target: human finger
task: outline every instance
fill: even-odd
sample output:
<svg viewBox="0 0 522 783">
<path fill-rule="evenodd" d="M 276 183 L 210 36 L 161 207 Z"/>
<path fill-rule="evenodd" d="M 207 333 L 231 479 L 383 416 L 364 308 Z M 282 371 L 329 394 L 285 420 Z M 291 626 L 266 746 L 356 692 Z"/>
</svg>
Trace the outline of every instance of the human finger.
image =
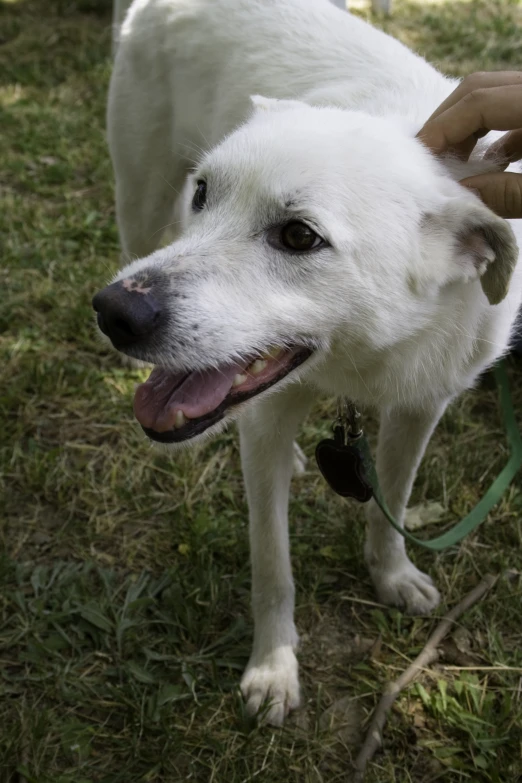
<svg viewBox="0 0 522 783">
<path fill-rule="evenodd" d="M 498 215 L 505 218 L 522 218 L 522 174 L 508 172 L 478 175 L 464 179 L 459 183 L 466 187 L 477 191 L 484 203 Z"/>
<path fill-rule="evenodd" d="M 460 101 L 465 95 L 478 89 L 506 86 L 513 84 L 522 84 L 522 71 L 495 71 L 491 72 L 476 72 L 464 78 L 459 85 L 433 113 L 426 122 L 429 122 L 437 117 L 449 108 Z"/>
<path fill-rule="evenodd" d="M 469 93 L 425 125 L 418 135 L 421 141 L 430 149 L 437 154 L 464 142 L 472 148 L 466 152 L 470 153 L 477 139 L 476 134 L 491 130 L 512 130 L 522 127 L 522 83 L 507 86 L 478 89 Z"/>
</svg>

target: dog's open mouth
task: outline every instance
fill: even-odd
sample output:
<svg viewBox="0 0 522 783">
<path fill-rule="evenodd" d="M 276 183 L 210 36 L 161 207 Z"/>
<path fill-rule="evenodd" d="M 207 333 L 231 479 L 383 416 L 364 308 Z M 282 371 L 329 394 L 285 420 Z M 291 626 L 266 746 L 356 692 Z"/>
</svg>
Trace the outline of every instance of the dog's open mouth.
<svg viewBox="0 0 522 783">
<path fill-rule="evenodd" d="M 241 362 L 233 362 L 208 370 L 176 373 L 160 367 L 155 368 L 147 381 L 137 387 L 134 402 L 134 413 L 145 432 L 151 439 L 164 443 L 182 442 L 198 435 L 214 424 L 223 419 L 228 409 L 255 396 L 275 384 L 308 359 L 313 350 L 309 348 L 295 346 L 286 349 L 274 348 L 255 358 L 246 359 Z"/>
</svg>

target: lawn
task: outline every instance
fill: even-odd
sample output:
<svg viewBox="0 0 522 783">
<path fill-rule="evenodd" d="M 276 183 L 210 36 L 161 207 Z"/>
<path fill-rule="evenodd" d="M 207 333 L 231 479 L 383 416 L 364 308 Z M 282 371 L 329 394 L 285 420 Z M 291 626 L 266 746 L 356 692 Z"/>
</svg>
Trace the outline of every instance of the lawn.
<svg viewBox="0 0 522 783">
<path fill-rule="evenodd" d="M 0 783 L 117 783 L 197 781 L 219 783 L 332 783 L 346 780 L 365 726 L 386 681 L 397 676 L 423 646 L 437 619 L 408 617 L 377 605 L 362 557 L 363 519 L 361 508 L 332 496 L 310 458 L 308 473 L 293 480 L 291 529 L 305 705 L 281 731 L 259 726 L 244 715 L 237 684 L 248 657 L 251 636 L 246 506 L 240 472 L 237 434 L 233 430 L 203 448 L 172 457 L 151 448 L 131 415 L 132 390 L 143 373 L 127 368 L 96 339 L 90 299 L 119 266 L 119 248 L 114 216 L 112 174 L 104 136 L 105 101 L 110 71 L 110 3 L 99 0 L 0 0 L 0 128 L 1 192 L 0 403 Z M 368 769 L 367 783 L 427 783 L 435 780 L 507 783 L 522 781 L 522 486 L 518 479 L 482 527 L 460 545 L 436 556 L 416 550 L 414 560 L 433 575 L 445 596 L 441 614 L 489 572 L 501 575 L 492 592 L 464 617 L 444 644 L 439 662 L 399 699 L 389 719 L 384 748 Z M 392 19 L 379 23 L 452 75 L 480 69 L 521 67 L 522 4 L 511 1 L 427 4 L 396 1 Z M 488 378 L 449 410 L 432 440 L 415 488 L 413 502 L 439 501 L 444 507 L 442 525 L 461 518 L 481 496 L 506 459 L 495 388 Z M 309 458 L 318 439 L 328 432 L 333 404 L 326 400 L 309 416 L 299 440 Z M 516 406 L 522 420 L 522 361 L 511 360 L 509 370 Z M 326 711 L 341 698 L 345 708 L 334 723 Z M 366 4 L 356 12 L 368 16 Z"/>
</svg>

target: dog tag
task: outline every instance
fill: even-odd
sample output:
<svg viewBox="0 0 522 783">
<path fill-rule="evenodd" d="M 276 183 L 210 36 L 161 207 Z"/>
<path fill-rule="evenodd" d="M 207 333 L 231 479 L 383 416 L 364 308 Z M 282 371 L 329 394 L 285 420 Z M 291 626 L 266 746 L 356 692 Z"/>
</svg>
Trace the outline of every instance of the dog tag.
<svg viewBox="0 0 522 783">
<path fill-rule="evenodd" d="M 366 477 L 363 452 L 355 443 L 345 442 L 344 428 L 339 424 L 334 430 L 334 439 L 324 439 L 318 443 L 315 454 L 318 466 L 324 478 L 333 491 L 343 497 L 353 498 L 360 502 L 367 502 L 373 497 L 373 489 Z"/>
</svg>

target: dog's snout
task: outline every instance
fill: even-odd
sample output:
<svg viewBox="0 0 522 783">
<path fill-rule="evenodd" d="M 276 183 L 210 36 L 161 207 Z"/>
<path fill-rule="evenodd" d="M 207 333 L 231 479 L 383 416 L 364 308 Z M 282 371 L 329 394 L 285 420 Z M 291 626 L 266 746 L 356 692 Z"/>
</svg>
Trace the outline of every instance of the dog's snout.
<svg viewBox="0 0 522 783">
<path fill-rule="evenodd" d="M 157 300 L 151 292 L 151 288 L 146 288 L 140 285 L 129 285 L 127 281 L 119 281 L 104 288 L 93 297 L 92 304 L 94 309 L 97 313 L 97 320 L 100 330 L 109 337 L 114 346 L 119 349 L 138 343 L 150 336 L 157 326 L 161 315 L 161 308 Z"/>
</svg>

